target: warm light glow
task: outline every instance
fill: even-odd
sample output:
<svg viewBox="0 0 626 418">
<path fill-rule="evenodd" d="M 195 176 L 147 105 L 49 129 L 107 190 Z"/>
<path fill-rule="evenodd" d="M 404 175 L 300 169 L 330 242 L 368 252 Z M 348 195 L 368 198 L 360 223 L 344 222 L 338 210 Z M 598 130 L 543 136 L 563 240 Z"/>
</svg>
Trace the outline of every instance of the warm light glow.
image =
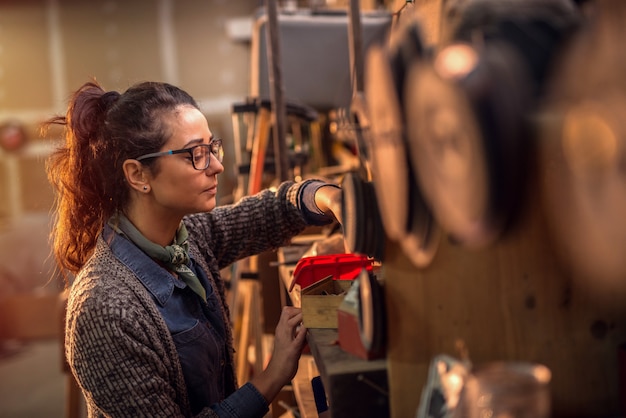
<svg viewBox="0 0 626 418">
<path fill-rule="evenodd" d="M 434 64 L 436 70 L 440 76 L 449 79 L 459 79 L 468 75 L 476 66 L 478 62 L 478 54 L 474 48 L 467 44 L 462 44 L 458 43 L 445 47 L 438 55 Z"/>
<path fill-rule="evenodd" d="M 562 144 L 565 160 L 574 173 L 580 175 L 586 175 L 603 172 L 613 166 L 618 154 L 618 138 L 615 131 L 597 107 L 589 103 L 572 108 L 565 116 L 563 123 Z"/>
<path fill-rule="evenodd" d="M 551 378 L 551 372 L 548 367 L 547 367 L 543 365 L 535 365 L 532 373 L 538 383 L 543 384 L 547 384 L 550 382 Z"/>
</svg>

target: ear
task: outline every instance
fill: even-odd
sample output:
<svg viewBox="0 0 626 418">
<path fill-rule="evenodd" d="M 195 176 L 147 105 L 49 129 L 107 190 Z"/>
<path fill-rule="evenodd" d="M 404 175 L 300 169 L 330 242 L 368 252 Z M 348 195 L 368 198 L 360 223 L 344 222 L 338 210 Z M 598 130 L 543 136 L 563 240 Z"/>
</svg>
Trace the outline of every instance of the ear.
<svg viewBox="0 0 626 418">
<path fill-rule="evenodd" d="M 140 192 L 144 192 L 149 189 L 148 179 L 149 177 L 147 170 L 139 161 L 132 159 L 126 159 L 123 164 L 123 169 L 126 180 L 132 189 Z"/>
</svg>

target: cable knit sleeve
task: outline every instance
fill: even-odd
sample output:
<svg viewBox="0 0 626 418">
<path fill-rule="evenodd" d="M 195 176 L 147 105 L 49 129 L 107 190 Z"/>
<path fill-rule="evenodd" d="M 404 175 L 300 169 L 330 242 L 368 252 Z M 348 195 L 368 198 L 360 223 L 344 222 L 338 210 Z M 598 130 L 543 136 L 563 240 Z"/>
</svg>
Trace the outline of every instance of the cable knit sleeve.
<svg viewBox="0 0 626 418">
<path fill-rule="evenodd" d="M 190 235 L 190 241 L 194 241 L 202 252 L 211 254 L 218 260 L 219 268 L 224 268 L 237 260 L 285 245 L 294 236 L 301 232 L 308 225 L 325 223 L 316 207 L 310 205 L 311 200 L 309 196 L 323 184 L 315 180 L 308 180 L 300 183 L 284 182 L 275 189 L 269 189 L 252 196 L 246 196 L 235 204 L 218 207 L 209 213 L 192 215 L 185 218 Z"/>
</svg>

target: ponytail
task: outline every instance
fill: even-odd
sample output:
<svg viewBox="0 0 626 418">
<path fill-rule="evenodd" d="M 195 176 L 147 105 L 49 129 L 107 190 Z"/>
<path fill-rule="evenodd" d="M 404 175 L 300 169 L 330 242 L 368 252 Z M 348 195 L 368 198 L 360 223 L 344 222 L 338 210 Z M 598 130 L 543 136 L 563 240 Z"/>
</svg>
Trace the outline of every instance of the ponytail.
<svg viewBox="0 0 626 418">
<path fill-rule="evenodd" d="M 56 124 L 65 126 L 65 144 L 53 153 L 46 164 L 48 178 L 56 192 L 56 226 L 52 233 L 52 246 L 55 257 L 62 270 L 76 273 L 82 266 L 92 251 L 101 228 L 110 215 L 110 209 L 102 198 L 107 192 L 107 162 L 99 160 L 106 155 L 109 147 L 103 134 L 107 111 L 116 103 L 120 96 L 117 92 L 106 92 L 94 81 L 85 84 L 72 95 L 66 115 L 46 122 L 45 126 Z"/>
</svg>

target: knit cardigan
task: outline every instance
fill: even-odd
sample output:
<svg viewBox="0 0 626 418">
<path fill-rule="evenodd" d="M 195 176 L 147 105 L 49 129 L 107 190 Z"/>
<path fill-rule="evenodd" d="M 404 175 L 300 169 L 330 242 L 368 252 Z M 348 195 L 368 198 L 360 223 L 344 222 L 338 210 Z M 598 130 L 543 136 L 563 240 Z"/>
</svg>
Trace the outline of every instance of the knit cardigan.
<svg viewBox="0 0 626 418">
<path fill-rule="evenodd" d="M 107 243 L 99 236 L 93 254 L 73 282 L 68 300 L 65 335 L 65 351 L 68 362 L 86 400 L 89 417 L 119 416 L 182 417 L 191 415 L 184 378 L 173 339 L 150 294 L 128 267 L 115 257 Z M 189 232 L 190 254 L 206 272 L 219 297 L 221 313 L 227 330 L 227 344 L 229 348 L 229 363 L 226 368 L 227 396 L 236 389 L 229 313 L 225 298 L 225 287 L 219 271 L 239 259 L 284 245 L 307 225 L 306 210 L 302 208 L 300 194 L 307 183 L 294 184 L 288 182 L 280 185 L 276 191 L 265 191 L 255 196 L 247 197 L 236 204 L 219 207 L 208 213 L 191 215 L 183 219 Z M 213 409 L 205 408 L 198 417 L 217 417 Z"/>
</svg>

